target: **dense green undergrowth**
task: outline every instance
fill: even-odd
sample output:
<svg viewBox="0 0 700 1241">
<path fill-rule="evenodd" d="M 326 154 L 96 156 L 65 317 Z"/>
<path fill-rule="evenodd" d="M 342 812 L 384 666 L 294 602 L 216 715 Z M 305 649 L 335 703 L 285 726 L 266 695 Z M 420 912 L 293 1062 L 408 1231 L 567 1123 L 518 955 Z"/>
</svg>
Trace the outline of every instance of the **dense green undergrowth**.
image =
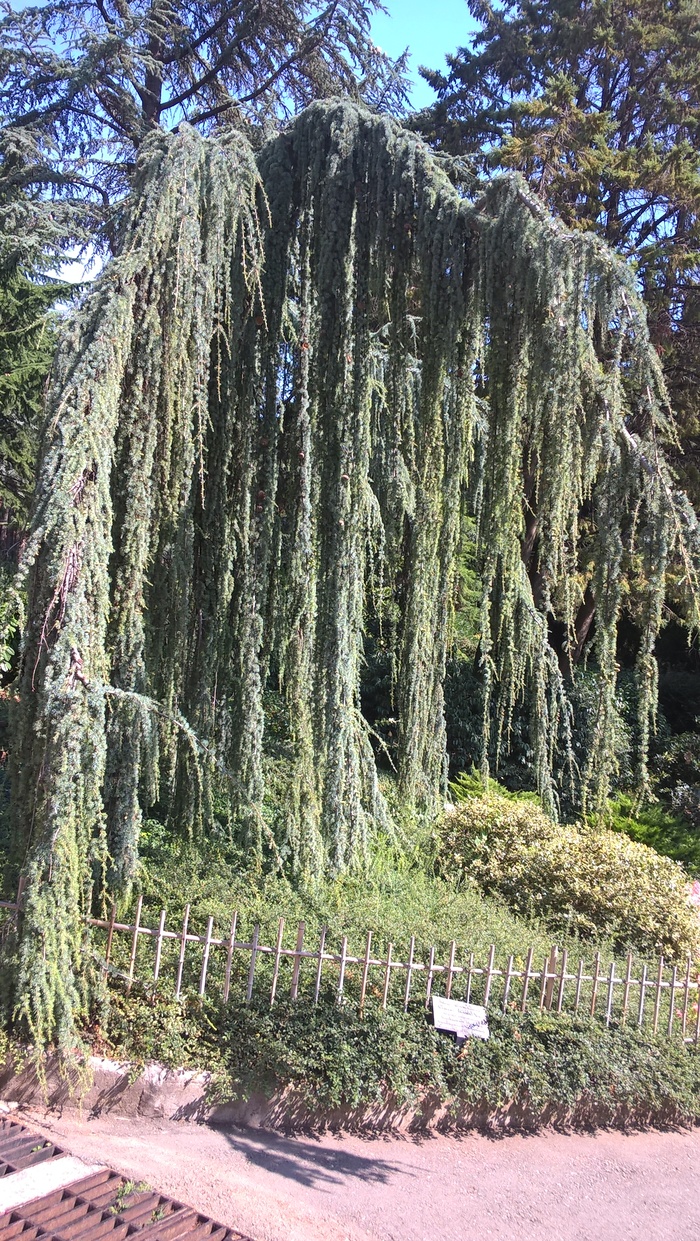
<svg viewBox="0 0 700 1241">
<path fill-rule="evenodd" d="M 538 1112 L 550 1106 L 595 1111 L 600 1122 L 625 1107 L 641 1121 L 654 1113 L 688 1121 L 700 1114 L 700 1055 L 677 1037 L 655 1037 L 630 1026 L 606 1025 L 594 1019 L 551 1013 L 490 1013 L 490 1040 L 469 1040 L 459 1049 L 450 1037 L 435 1031 L 419 1004 L 407 1012 L 370 1005 L 362 1015 L 355 1003 L 340 1004 L 329 994 L 319 1004 L 281 999 L 271 1010 L 266 999 L 239 1006 L 171 1000 L 113 991 L 92 1034 L 110 1054 L 139 1063 L 156 1059 L 172 1067 L 208 1069 L 214 1073 L 213 1096 L 219 1100 L 246 1098 L 256 1092 L 270 1093 L 290 1085 L 305 1106 L 316 1111 L 370 1106 L 392 1097 L 397 1103 L 420 1107 L 426 1101 L 493 1111 L 513 1102 Z"/>
<path fill-rule="evenodd" d="M 305 921 L 306 944 L 315 948 L 322 927 L 328 928 L 329 944 L 336 951 L 342 937 L 347 935 L 350 952 L 363 952 L 367 931 L 373 931 L 375 950 L 383 951 L 390 941 L 400 952 L 415 935 L 417 954 L 434 946 L 439 960 L 448 953 L 452 939 L 478 960 L 485 958 L 492 943 L 500 961 L 511 953 L 523 960 L 532 945 L 538 960 L 552 945 L 552 932 L 539 920 L 513 913 L 502 898 L 485 895 L 471 884 L 435 873 L 434 864 L 437 836 L 426 831 L 411 852 L 383 841 L 375 842 L 364 869 L 311 883 L 292 883 L 283 875 L 250 873 L 224 843 L 213 840 L 194 846 L 169 839 L 159 824 L 150 822 L 143 836 L 141 875 L 144 925 L 157 925 L 159 910 L 166 907 L 169 928 L 180 925 L 186 903 L 190 904 L 190 927 L 204 931 L 210 915 L 221 932 L 227 932 L 234 909 L 238 911 L 238 927 L 243 936 L 258 922 L 262 943 L 274 944 L 279 918 L 285 918 L 293 940 L 295 923 Z M 558 941 L 573 954 L 591 958 L 591 945 L 569 932 Z M 606 956 L 612 953 L 612 943 L 601 935 L 598 945 Z"/>
</svg>

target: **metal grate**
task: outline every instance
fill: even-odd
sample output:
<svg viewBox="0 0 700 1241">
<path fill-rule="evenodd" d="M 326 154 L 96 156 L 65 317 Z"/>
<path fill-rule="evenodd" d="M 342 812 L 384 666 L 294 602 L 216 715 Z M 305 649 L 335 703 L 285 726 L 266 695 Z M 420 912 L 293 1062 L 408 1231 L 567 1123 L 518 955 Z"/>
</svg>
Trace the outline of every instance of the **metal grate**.
<svg viewBox="0 0 700 1241">
<path fill-rule="evenodd" d="M 138 1236 L 147 1241 L 236 1241 L 250 1241 L 243 1234 L 216 1223 L 192 1209 L 145 1187 L 129 1182 L 108 1168 L 86 1178 L 12 1210 L 0 1217 L 0 1241 L 123 1241 Z"/>
<path fill-rule="evenodd" d="M 0 1118 L 0 1177 L 25 1169 L 63 1154 L 62 1150 L 46 1139 L 29 1131 L 26 1127 L 18 1123 Z"/>
</svg>

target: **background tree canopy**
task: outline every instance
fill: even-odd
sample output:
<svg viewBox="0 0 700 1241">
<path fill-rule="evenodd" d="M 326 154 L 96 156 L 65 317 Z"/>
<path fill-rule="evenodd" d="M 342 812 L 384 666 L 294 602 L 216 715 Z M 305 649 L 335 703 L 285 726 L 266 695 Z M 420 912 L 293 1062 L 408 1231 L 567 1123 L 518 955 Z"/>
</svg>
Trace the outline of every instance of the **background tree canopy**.
<svg viewBox="0 0 700 1241">
<path fill-rule="evenodd" d="M 648 313 L 650 336 L 660 354 L 681 433 L 682 451 L 673 453 L 674 463 L 697 505 L 700 498 L 700 476 L 698 471 L 700 318 L 700 14 L 695 0 L 628 0 L 518 0 L 503 4 L 467 0 L 469 11 L 480 25 L 472 46 L 447 57 L 448 72 L 423 72 L 437 93 L 436 105 L 418 117 L 419 130 L 440 149 L 465 157 L 477 171 L 520 170 L 534 192 L 572 228 L 595 232 L 634 265 Z"/>
<path fill-rule="evenodd" d="M 314 99 L 340 94 L 391 109 L 404 103 L 404 61 L 392 62 L 372 43 L 368 27 L 379 0 L 332 0 L 324 6 L 303 0 L 242 0 L 184 3 L 160 0 L 52 0 L 33 7 L 1 3 L 0 110 L 5 150 L 16 156 L 12 184 L 44 188 L 54 205 L 57 241 L 64 247 L 72 239 L 96 241 L 94 230 L 106 229 L 107 244 L 114 242 L 114 207 L 129 189 L 139 146 L 155 126 L 171 131 L 183 120 L 207 133 L 221 123 L 243 127 L 257 141 Z"/>
</svg>

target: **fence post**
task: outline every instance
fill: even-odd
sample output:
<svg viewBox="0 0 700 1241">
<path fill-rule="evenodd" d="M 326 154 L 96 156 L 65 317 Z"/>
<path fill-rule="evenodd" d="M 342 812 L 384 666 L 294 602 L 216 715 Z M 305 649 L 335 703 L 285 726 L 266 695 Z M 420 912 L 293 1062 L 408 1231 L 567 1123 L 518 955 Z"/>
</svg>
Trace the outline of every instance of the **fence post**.
<svg viewBox="0 0 700 1241">
<path fill-rule="evenodd" d="M 493 974 L 493 968 L 495 953 L 495 944 L 490 944 L 486 975 L 483 1006 L 486 1008 L 489 1002 L 491 986 Z"/>
<path fill-rule="evenodd" d="M 213 916 L 209 916 L 205 940 L 200 978 L 199 991 L 199 997 L 203 998 L 205 994 L 206 981 L 211 944 L 213 921 Z"/>
<path fill-rule="evenodd" d="M 626 1023 L 628 1009 L 632 975 L 633 955 L 630 949 L 627 955 L 627 962 L 623 996 L 622 1025 Z"/>
</svg>

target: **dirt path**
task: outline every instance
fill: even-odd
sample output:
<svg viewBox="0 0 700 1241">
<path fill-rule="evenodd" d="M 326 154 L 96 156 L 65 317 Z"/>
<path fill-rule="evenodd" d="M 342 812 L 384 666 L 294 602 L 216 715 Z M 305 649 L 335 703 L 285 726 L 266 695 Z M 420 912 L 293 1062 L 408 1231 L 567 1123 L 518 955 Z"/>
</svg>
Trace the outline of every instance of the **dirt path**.
<svg viewBox="0 0 700 1241">
<path fill-rule="evenodd" d="M 104 1117 L 92 1121 L 65 1114 L 60 1120 L 32 1110 L 22 1115 L 76 1155 L 110 1163 L 113 1167 L 250 1234 L 257 1241 L 428 1241 L 629 1241 L 694 1241 L 700 1234 L 700 1131 L 667 1133 L 515 1136 L 495 1141 L 478 1136 L 415 1139 L 291 1138 L 250 1130 L 223 1130 L 192 1124 Z"/>
</svg>

